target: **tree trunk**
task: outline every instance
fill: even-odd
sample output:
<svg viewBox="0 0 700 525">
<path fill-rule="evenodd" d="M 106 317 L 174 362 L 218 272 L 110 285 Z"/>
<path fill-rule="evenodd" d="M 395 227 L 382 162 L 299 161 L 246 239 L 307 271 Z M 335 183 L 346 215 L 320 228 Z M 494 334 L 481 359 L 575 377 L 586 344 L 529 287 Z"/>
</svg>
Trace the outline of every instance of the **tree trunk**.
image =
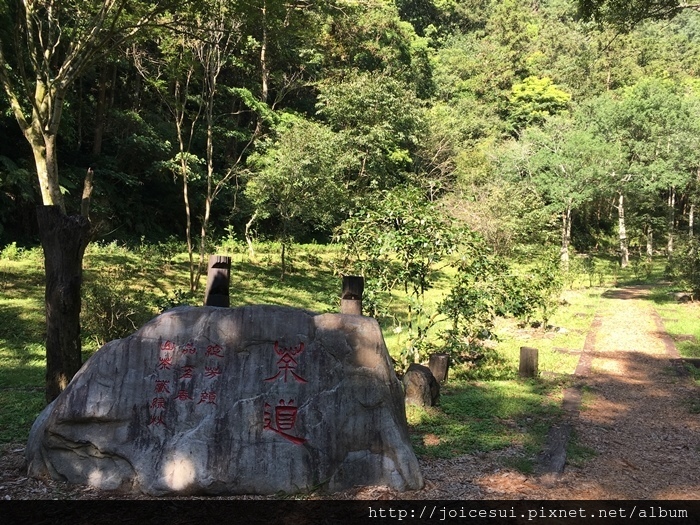
<svg viewBox="0 0 700 525">
<path fill-rule="evenodd" d="M 667 253 L 669 256 L 672 254 L 674 247 L 673 240 L 673 233 L 675 222 L 675 202 L 676 196 L 675 187 L 671 186 L 669 190 L 668 202 L 667 241 Z"/>
<path fill-rule="evenodd" d="M 92 154 L 95 156 L 99 156 L 102 150 L 102 146 L 105 124 L 106 105 L 107 83 L 107 65 L 103 64 L 100 69 L 97 103 L 95 110 L 95 126 L 93 140 Z"/>
<path fill-rule="evenodd" d="M 267 2 L 264 0 L 262 9 L 261 10 L 262 39 L 260 47 L 260 53 L 259 57 L 261 70 L 261 94 L 260 98 L 263 103 L 267 103 L 269 95 L 269 85 L 270 71 L 267 56 L 268 41 L 267 22 Z M 258 115 L 258 119 L 256 124 L 255 135 L 259 135 L 262 131 L 262 117 Z"/>
<path fill-rule="evenodd" d="M 58 206 L 41 206 L 36 209 L 42 246 L 44 251 L 46 276 L 46 290 L 45 294 L 47 337 L 46 345 L 47 361 L 46 386 L 46 401 L 51 402 L 64 389 L 81 366 L 80 312 L 81 307 L 82 262 L 85 249 L 89 241 L 90 227 L 89 219 L 82 216 L 66 216 Z"/>
<path fill-rule="evenodd" d="M 691 238 L 694 237 L 694 204 L 691 203 L 689 207 L 688 230 L 689 235 Z"/>
<path fill-rule="evenodd" d="M 251 230 L 254 223 L 257 218 L 257 211 L 253 213 L 253 214 L 248 222 L 246 223 L 244 235 L 248 246 L 249 258 L 251 261 L 255 259 L 255 255 L 253 243 Z"/>
<path fill-rule="evenodd" d="M 646 240 L 646 252 L 648 260 L 651 260 L 653 255 L 653 230 L 651 225 L 647 225 Z"/>
<path fill-rule="evenodd" d="M 621 258 L 620 265 L 624 268 L 628 266 L 629 262 L 629 255 L 628 242 L 626 232 L 624 209 L 624 197 L 622 193 L 620 193 L 618 203 L 618 219 L 619 231 L 620 253 Z"/>
<path fill-rule="evenodd" d="M 281 252 L 281 264 L 282 268 L 280 281 L 284 281 L 286 274 L 286 242 L 283 238 Z"/>
<path fill-rule="evenodd" d="M 94 185 L 93 187 L 94 170 L 91 166 L 87 170 L 86 174 L 81 202 L 81 215 L 89 220 L 89 215 L 91 196 L 93 191 Z"/>
<path fill-rule="evenodd" d="M 562 239 L 560 256 L 563 267 L 568 270 L 569 266 L 569 248 L 571 237 L 571 208 L 570 204 L 562 214 Z"/>
<path fill-rule="evenodd" d="M 195 280 L 195 276 L 200 274 L 196 271 L 195 273 L 192 236 L 192 228 L 191 209 L 189 199 L 188 174 L 188 166 L 186 161 L 184 155 L 181 155 L 180 162 L 181 175 L 183 179 L 183 198 L 186 215 L 186 239 L 189 261 L 190 292 L 196 292 L 198 281 Z"/>
<path fill-rule="evenodd" d="M 40 123 L 33 123 L 32 128 L 25 129 L 25 135 L 31 147 L 35 162 L 42 199 L 43 205 L 57 205 L 65 214 L 65 206 L 58 182 L 56 147 L 56 135 L 37 131 L 33 128 L 39 127 Z"/>
</svg>

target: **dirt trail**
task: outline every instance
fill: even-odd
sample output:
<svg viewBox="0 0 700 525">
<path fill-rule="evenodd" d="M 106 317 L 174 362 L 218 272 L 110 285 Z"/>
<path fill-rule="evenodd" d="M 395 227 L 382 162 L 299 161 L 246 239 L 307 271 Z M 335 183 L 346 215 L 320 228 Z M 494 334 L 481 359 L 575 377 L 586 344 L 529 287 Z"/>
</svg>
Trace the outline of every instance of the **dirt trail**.
<svg viewBox="0 0 700 525">
<path fill-rule="evenodd" d="M 678 354 L 651 302 L 644 298 L 649 290 L 641 287 L 606 292 L 602 308 L 598 311 L 580 363 L 588 361 L 591 367 L 579 377 L 582 390 L 582 407 L 569 415 L 576 443 L 595 455 L 577 463 L 571 457 L 562 475 L 552 481 L 505 472 L 485 476 L 474 481 L 493 497 L 563 499 L 700 499 L 700 415 L 691 412 L 691 403 L 698 398 L 697 388 L 674 360 Z"/>
</svg>

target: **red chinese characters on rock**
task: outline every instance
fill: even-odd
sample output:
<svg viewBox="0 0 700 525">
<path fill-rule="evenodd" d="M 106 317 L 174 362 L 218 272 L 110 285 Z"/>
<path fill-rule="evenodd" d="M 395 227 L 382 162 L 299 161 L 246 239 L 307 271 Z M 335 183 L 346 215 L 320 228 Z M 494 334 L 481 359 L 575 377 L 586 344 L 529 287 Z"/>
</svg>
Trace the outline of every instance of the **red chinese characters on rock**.
<svg viewBox="0 0 700 525">
<path fill-rule="evenodd" d="M 165 421 L 162 414 L 156 414 L 151 416 L 149 424 L 149 425 L 162 426 L 166 426 Z"/>
<path fill-rule="evenodd" d="M 169 385 L 170 381 L 166 380 L 155 379 L 154 394 L 161 394 L 152 398 L 149 404 L 149 409 L 153 412 L 151 412 L 149 425 L 160 426 L 166 426 L 164 421 L 163 410 L 165 410 L 167 401 L 164 395 L 170 393 Z"/>
<path fill-rule="evenodd" d="M 280 358 L 277 362 L 278 372 L 277 374 L 264 380 L 265 382 L 270 382 L 282 377 L 285 384 L 288 380 L 289 374 L 299 383 L 307 383 L 307 380 L 298 375 L 295 371 L 298 365 L 298 361 L 294 358 L 304 351 L 304 343 L 299 343 L 298 346 L 289 348 L 279 347 L 279 343 L 275 340 L 274 347 L 274 351 Z"/>
<path fill-rule="evenodd" d="M 210 367 L 206 366 L 204 375 L 209 379 L 211 379 L 215 378 L 221 374 L 222 370 L 218 366 L 214 367 Z"/>
<path fill-rule="evenodd" d="M 208 357 L 212 356 L 220 358 L 224 357 L 223 353 L 223 349 L 220 345 L 216 344 L 212 345 L 207 346 L 206 353 L 204 354 Z"/>
<path fill-rule="evenodd" d="M 279 404 L 275 407 L 273 419 L 271 404 L 265 403 L 264 422 L 264 429 L 273 431 L 293 443 L 299 445 L 304 443 L 308 440 L 293 435 L 288 432 L 294 428 L 296 421 L 298 411 L 298 407 L 294 404 L 294 400 L 291 399 L 286 402 L 280 398 Z"/>
<path fill-rule="evenodd" d="M 224 371 L 220 360 L 226 356 L 224 347 L 215 343 L 208 345 L 205 352 L 199 352 L 192 339 L 183 345 L 177 345 L 175 341 L 167 340 L 159 344 L 156 357 L 155 374 L 150 377 L 153 382 L 153 395 L 144 401 L 149 413 L 149 426 L 166 426 L 166 417 L 176 417 L 179 406 L 188 403 L 199 405 L 217 405 L 216 383 L 218 378 Z M 208 358 L 208 362 L 204 363 L 196 357 Z"/>
<path fill-rule="evenodd" d="M 154 397 L 152 400 L 150 407 L 153 409 L 164 409 L 166 405 L 166 399 L 162 397 Z"/>
<path fill-rule="evenodd" d="M 165 393 L 170 394 L 169 386 L 170 382 L 169 380 L 160 380 L 156 379 L 155 382 L 155 393 Z"/>
<path fill-rule="evenodd" d="M 179 379 L 182 380 L 187 379 L 191 379 L 193 378 L 193 374 L 194 366 L 188 365 L 181 367 L 180 372 Z"/>
<path fill-rule="evenodd" d="M 199 402 L 197 404 L 205 403 L 209 404 L 213 404 L 216 405 L 216 393 L 213 391 L 205 391 L 201 393 Z"/>
<path fill-rule="evenodd" d="M 197 353 L 197 350 L 192 341 L 189 341 L 188 343 L 183 346 L 181 350 L 182 354 L 187 355 L 193 355 Z"/>
<path fill-rule="evenodd" d="M 170 370 L 172 365 L 172 360 L 173 360 L 172 356 L 168 355 L 167 355 L 163 357 L 159 357 L 159 363 L 158 368 L 161 370 Z"/>
<path fill-rule="evenodd" d="M 304 438 L 295 435 L 294 428 L 296 423 L 299 410 L 293 399 L 287 398 L 289 400 L 280 399 L 274 409 L 267 401 L 264 406 L 263 429 L 272 431 L 298 446 L 308 441 Z M 279 358 L 276 362 L 278 372 L 274 375 L 263 380 L 266 382 L 279 381 L 285 384 L 292 378 L 299 384 L 307 384 L 307 380 L 297 373 L 298 362 L 297 357 L 304 352 L 304 343 L 300 342 L 297 346 L 281 347 L 278 341 L 274 341 L 274 352 Z"/>
<path fill-rule="evenodd" d="M 183 401 L 190 401 L 194 399 L 192 397 L 186 389 L 180 389 L 177 394 L 175 398 L 176 400 Z"/>
</svg>

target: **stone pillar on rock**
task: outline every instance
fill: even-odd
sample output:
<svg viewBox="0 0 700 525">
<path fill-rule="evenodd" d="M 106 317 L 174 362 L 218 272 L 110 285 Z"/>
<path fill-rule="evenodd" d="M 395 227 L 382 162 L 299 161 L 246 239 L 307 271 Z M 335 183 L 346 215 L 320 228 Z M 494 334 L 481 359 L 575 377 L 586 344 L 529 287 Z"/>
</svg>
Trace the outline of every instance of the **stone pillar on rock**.
<svg viewBox="0 0 700 525">
<path fill-rule="evenodd" d="M 230 284 L 230 274 L 231 258 L 227 256 L 217 255 L 210 255 L 208 263 L 207 280 L 205 292 L 204 305 L 207 306 L 230 307 L 230 302 L 229 290 Z"/>
<path fill-rule="evenodd" d="M 342 288 L 340 313 L 345 314 L 358 315 L 362 315 L 362 298 L 364 287 L 364 278 L 360 276 L 343 275 L 342 280 Z"/>
</svg>

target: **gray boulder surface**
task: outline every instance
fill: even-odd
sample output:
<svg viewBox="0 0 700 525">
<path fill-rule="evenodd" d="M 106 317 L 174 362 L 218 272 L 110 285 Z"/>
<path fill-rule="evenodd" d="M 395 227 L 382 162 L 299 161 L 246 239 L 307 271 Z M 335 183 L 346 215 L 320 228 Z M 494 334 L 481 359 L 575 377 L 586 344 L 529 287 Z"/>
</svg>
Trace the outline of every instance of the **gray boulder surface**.
<svg viewBox="0 0 700 525">
<path fill-rule="evenodd" d="M 87 361 L 62 394 L 42 412 L 33 425 L 27 448 L 28 474 L 103 488 L 156 495 L 199 494 L 289 494 L 318 489 L 334 492 L 360 485 L 380 485 L 403 491 L 423 488 L 423 479 L 408 437 L 402 386 L 394 374 L 380 329 L 373 318 L 336 314 L 319 315 L 304 310 L 274 306 L 247 306 L 237 308 L 179 307 L 158 316 L 129 337 L 106 344 Z"/>
</svg>

